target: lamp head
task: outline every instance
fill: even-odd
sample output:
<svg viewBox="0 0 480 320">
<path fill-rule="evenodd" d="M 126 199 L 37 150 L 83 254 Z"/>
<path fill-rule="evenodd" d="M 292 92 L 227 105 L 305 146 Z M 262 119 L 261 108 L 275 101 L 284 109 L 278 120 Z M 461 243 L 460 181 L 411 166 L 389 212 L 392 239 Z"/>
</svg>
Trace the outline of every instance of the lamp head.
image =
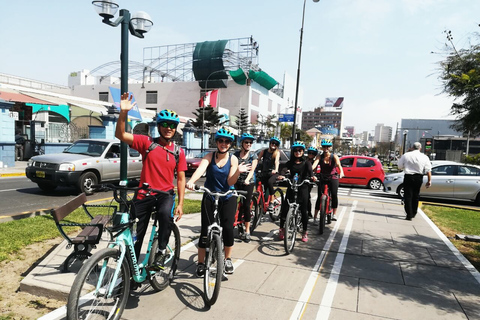
<svg viewBox="0 0 480 320">
<path fill-rule="evenodd" d="M 100 16 L 107 20 L 112 19 L 115 15 L 119 7 L 114 1 L 102 0 L 98 1 L 92 1 L 93 6 L 94 5 L 95 9 Z"/>
<path fill-rule="evenodd" d="M 312 1 L 316 3 L 320 1 L 321 0 L 314 0 Z"/>
<path fill-rule="evenodd" d="M 132 16 L 131 21 L 134 31 L 142 35 L 150 30 L 153 25 L 153 23 L 150 16 L 145 12 L 141 11 L 139 11 Z"/>
</svg>

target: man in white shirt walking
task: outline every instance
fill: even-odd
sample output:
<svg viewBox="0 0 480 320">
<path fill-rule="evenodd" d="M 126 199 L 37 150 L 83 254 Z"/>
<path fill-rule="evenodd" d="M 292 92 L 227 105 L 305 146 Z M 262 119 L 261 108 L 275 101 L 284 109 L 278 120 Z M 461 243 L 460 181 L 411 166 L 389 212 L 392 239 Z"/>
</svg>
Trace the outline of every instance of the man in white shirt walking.
<svg viewBox="0 0 480 320">
<path fill-rule="evenodd" d="M 417 213 L 420 191 L 423 181 L 423 177 L 426 173 L 429 179 L 425 185 L 428 189 L 431 185 L 431 164 L 429 158 L 424 154 L 420 152 L 421 148 L 421 144 L 419 142 L 415 142 L 413 146 L 413 150 L 404 154 L 400 159 L 398 163 L 398 168 L 404 170 L 404 206 L 406 214 L 406 220 L 412 220 Z"/>
</svg>

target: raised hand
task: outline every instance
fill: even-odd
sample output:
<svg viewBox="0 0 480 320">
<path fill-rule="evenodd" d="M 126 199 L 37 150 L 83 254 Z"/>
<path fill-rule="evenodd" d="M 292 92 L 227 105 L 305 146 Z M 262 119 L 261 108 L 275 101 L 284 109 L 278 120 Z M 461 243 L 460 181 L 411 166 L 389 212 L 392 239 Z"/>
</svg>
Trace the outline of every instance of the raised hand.
<svg viewBox="0 0 480 320">
<path fill-rule="evenodd" d="M 132 104 L 133 95 L 130 95 L 129 97 L 129 93 L 123 93 L 121 96 L 120 109 L 123 111 L 128 111 L 132 109 L 136 104 L 136 102 L 135 102 Z"/>
</svg>

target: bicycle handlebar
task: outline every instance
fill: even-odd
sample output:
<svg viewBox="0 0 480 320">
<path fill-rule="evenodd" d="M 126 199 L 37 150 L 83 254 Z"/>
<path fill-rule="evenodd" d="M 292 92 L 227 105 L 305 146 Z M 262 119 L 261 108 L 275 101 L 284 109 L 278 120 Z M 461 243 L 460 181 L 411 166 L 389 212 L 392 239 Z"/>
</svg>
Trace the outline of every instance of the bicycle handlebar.
<svg viewBox="0 0 480 320">
<path fill-rule="evenodd" d="M 296 186 L 299 187 L 306 183 L 308 184 L 315 185 L 316 185 L 315 183 L 310 181 L 309 179 L 306 179 L 301 182 L 302 183 L 297 183 Z M 291 179 L 287 177 L 283 177 L 285 178 L 282 180 L 286 180 L 291 185 L 293 185 L 293 183 Z"/>
<path fill-rule="evenodd" d="M 243 196 L 247 194 L 249 192 L 242 190 L 231 189 L 224 193 L 217 192 L 213 192 L 208 189 L 208 188 L 201 186 L 195 185 L 195 191 L 199 192 L 203 191 L 207 193 L 212 196 L 217 197 L 217 196 L 220 197 L 226 196 L 231 194 L 234 196 Z"/>
<path fill-rule="evenodd" d="M 150 187 L 148 183 L 144 183 L 140 186 L 131 187 L 111 184 L 110 182 L 105 184 L 98 184 L 90 186 L 96 191 L 113 191 L 115 201 L 119 203 L 124 202 L 120 198 L 118 192 L 122 190 L 129 191 L 134 191 L 134 195 L 133 199 L 135 199 L 137 195 L 140 190 L 146 190 L 145 196 L 147 197 L 152 195 L 152 193 L 159 193 L 163 194 L 170 195 L 170 193 L 160 190 L 156 189 Z M 129 203 L 132 201 L 127 201 L 125 202 Z"/>
</svg>

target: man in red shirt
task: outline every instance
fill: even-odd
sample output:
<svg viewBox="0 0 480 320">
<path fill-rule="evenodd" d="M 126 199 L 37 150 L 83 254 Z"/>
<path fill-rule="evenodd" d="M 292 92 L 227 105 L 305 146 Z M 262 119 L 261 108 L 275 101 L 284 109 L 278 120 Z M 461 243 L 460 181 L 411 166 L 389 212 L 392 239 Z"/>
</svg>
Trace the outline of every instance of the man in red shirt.
<svg viewBox="0 0 480 320">
<path fill-rule="evenodd" d="M 140 191 L 133 207 L 133 212 L 138 219 L 137 226 L 137 240 L 135 244 L 135 252 L 138 259 L 145 234 L 147 229 L 152 207 L 156 206 L 157 211 L 156 218 L 159 223 L 158 229 L 159 237 L 159 252 L 155 253 L 155 262 L 160 264 L 170 235 L 170 225 L 173 221 L 174 214 L 180 219 L 183 214 L 183 206 L 185 190 L 185 172 L 187 168 L 184 150 L 180 148 L 170 141 L 174 137 L 179 120 L 178 115 L 172 110 L 162 110 L 157 116 L 157 127 L 160 137 L 155 139 L 145 135 L 132 134 L 125 131 L 125 124 L 128 112 L 136 103 L 132 104 L 132 96 L 129 97 L 128 92 L 121 95 L 120 112 L 116 127 L 115 136 L 142 154 L 143 164 L 140 181 L 140 185 L 147 182 L 151 188 L 168 192 L 170 195 L 162 194 L 147 197 Z M 174 213 L 174 185 L 173 185 L 175 169 L 177 170 L 177 181 L 178 203 Z M 161 264 L 156 267 L 161 268 Z"/>
</svg>

